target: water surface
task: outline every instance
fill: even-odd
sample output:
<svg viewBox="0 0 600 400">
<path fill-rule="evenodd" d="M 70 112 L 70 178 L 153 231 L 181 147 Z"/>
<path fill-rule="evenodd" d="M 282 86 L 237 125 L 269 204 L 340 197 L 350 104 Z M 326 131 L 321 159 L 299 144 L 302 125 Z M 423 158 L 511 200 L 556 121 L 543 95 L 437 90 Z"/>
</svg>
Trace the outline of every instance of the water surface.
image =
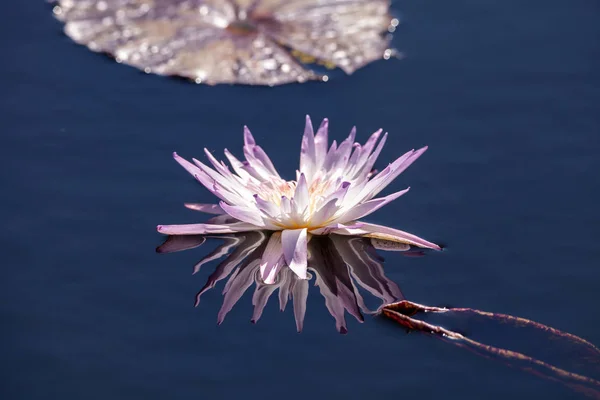
<svg viewBox="0 0 600 400">
<path fill-rule="evenodd" d="M 215 319 L 222 300 L 219 289 L 206 293 L 199 308 L 193 308 L 194 296 L 214 266 L 191 276 L 191 268 L 202 255 L 201 249 L 164 256 L 153 253 L 160 240 L 155 224 L 193 222 L 199 215 L 182 207 L 185 201 L 208 202 L 212 199 L 170 157 L 174 149 L 185 157 L 202 157 L 202 147 L 220 152 L 225 146 L 241 156 L 242 125 L 246 123 L 285 177 L 294 176 L 305 114 L 331 120 L 331 136 L 340 140 L 356 124 L 361 142 L 380 126 L 391 133 L 378 167 L 410 149 L 427 144 L 431 149 L 397 180 L 390 191 L 412 186 L 410 193 L 369 218 L 447 245 L 447 251 L 414 259 L 386 253 L 386 272 L 411 300 L 433 305 L 463 306 L 526 317 L 565 330 L 599 344 L 600 217 L 598 181 L 600 142 L 600 69 L 598 4 L 588 1 L 475 1 L 395 3 L 394 8 L 403 18 L 394 41 L 407 59 L 375 63 L 349 77 L 338 77 L 325 84 L 292 85 L 278 88 L 204 87 L 143 74 L 92 53 L 64 38 L 47 5 L 37 2 L 15 2 L 2 13 L 4 60 L 0 65 L 2 138 L 2 247 L 4 255 L 0 313 L 3 325 L 2 392 L 7 399 L 122 399 L 273 398 L 397 398 L 405 396 L 503 399 L 510 397 L 570 398 L 573 394 L 564 387 L 477 356 L 419 334 L 411 334 L 379 318 L 366 318 L 364 325 L 348 318 L 349 335 L 340 336 L 317 291 L 310 292 L 303 334 L 297 334 L 291 308 L 281 315 L 275 302 L 268 305 L 258 325 L 251 325 L 251 296 L 244 297 L 218 328 Z"/>
</svg>

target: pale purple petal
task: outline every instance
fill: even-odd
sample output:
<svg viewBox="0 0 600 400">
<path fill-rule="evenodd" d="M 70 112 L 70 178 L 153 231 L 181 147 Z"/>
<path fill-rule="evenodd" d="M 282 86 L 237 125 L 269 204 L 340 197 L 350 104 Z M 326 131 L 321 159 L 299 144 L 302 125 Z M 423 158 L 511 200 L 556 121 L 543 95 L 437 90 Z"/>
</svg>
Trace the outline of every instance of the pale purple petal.
<svg viewBox="0 0 600 400">
<path fill-rule="evenodd" d="M 353 127 L 349 136 L 341 143 L 339 147 L 336 151 L 336 157 L 332 160 L 333 164 L 328 168 L 332 170 L 345 169 L 349 159 L 353 146 L 356 133 L 356 127 Z"/>
<path fill-rule="evenodd" d="M 244 126 L 244 145 L 247 146 L 252 146 L 256 145 L 256 142 L 248 127 L 246 126 Z"/>
<path fill-rule="evenodd" d="M 372 154 L 370 154 L 360 172 L 360 173 L 364 175 L 368 174 L 372 170 L 374 165 L 382 150 L 387 140 L 388 135 L 386 131 Z"/>
<path fill-rule="evenodd" d="M 359 143 L 354 143 L 352 147 L 353 147 L 352 155 L 351 156 L 348 162 L 348 166 L 349 172 L 348 170 L 346 175 L 351 176 L 351 172 L 355 170 L 357 166 L 359 160 L 363 152 L 362 147 Z"/>
<path fill-rule="evenodd" d="M 328 152 L 325 158 L 322 168 L 328 171 L 330 171 L 337 161 L 338 154 L 337 149 L 337 141 L 333 140 Z"/>
<path fill-rule="evenodd" d="M 275 169 L 271 161 L 264 151 L 257 145 L 249 129 L 245 125 L 244 130 L 244 139 L 245 143 L 244 148 L 244 154 L 251 167 L 259 174 L 261 178 L 267 180 L 275 177 L 279 178 L 279 175 Z"/>
<path fill-rule="evenodd" d="M 359 228 L 348 228 L 334 229 L 331 233 L 346 235 L 358 235 L 376 238 L 386 240 L 396 241 L 424 248 L 428 248 L 438 250 L 442 250 L 438 245 L 421 238 L 415 235 L 399 230 L 379 225 L 364 222 L 360 221 L 361 225 Z"/>
<path fill-rule="evenodd" d="M 426 151 L 428 147 L 426 146 L 418 150 L 410 152 L 401 157 L 391 165 L 391 171 L 378 180 L 379 174 L 371 180 L 365 189 L 368 193 L 367 198 L 371 198 L 376 195 L 384 189 L 397 177 L 403 172 Z M 373 186 L 373 188 L 369 190 L 369 186 Z"/>
<path fill-rule="evenodd" d="M 358 221 L 353 221 L 346 224 L 344 224 L 337 222 L 331 223 L 321 228 L 308 230 L 312 235 L 328 235 L 328 234 L 338 230 L 346 230 L 360 228 L 363 223 Z"/>
<path fill-rule="evenodd" d="M 355 178 L 363 174 L 363 175 L 369 171 L 363 171 L 363 168 L 366 164 L 383 130 L 380 129 L 373 133 L 361 149 L 358 157 L 351 172 L 351 177 Z M 375 162 L 377 157 L 375 157 Z"/>
<path fill-rule="evenodd" d="M 242 222 L 224 225 L 198 224 L 166 225 L 157 225 L 157 231 L 163 234 L 170 235 L 188 235 L 211 234 L 219 234 L 240 232 L 255 231 L 261 229 L 255 225 Z"/>
<path fill-rule="evenodd" d="M 225 214 L 225 211 L 217 204 L 213 204 L 191 203 L 185 203 L 184 206 L 189 209 L 209 214 L 220 215 Z"/>
<path fill-rule="evenodd" d="M 264 150 L 259 146 L 253 146 L 253 153 L 254 157 L 262 163 L 262 164 L 272 176 L 279 178 L 280 176 L 274 166 L 274 165 Z"/>
<path fill-rule="evenodd" d="M 173 152 L 173 156 L 176 161 L 185 169 L 192 175 L 196 175 L 202 173 L 198 167 L 181 157 L 175 152 Z"/>
<path fill-rule="evenodd" d="M 301 279 L 307 279 L 307 228 L 303 229 L 289 230 L 283 230 L 281 236 L 281 240 L 285 261 L 289 268 Z"/>
<path fill-rule="evenodd" d="M 269 217 L 274 218 L 278 217 L 281 212 L 281 208 L 277 206 L 269 201 L 266 201 L 262 199 L 259 195 L 254 195 L 254 196 L 256 203 L 258 209 L 262 211 L 269 216 Z"/>
<path fill-rule="evenodd" d="M 244 198 L 249 198 L 252 194 L 240 181 L 233 179 L 230 171 L 224 172 L 229 175 L 229 177 L 225 176 L 209 167 L 197 159 L 193 158 L 194 163 L 213 181 L 220 186 L 223 191 L 227 191 L 232 195 L 236 196 L 236 202 L 244 204 Z"/>
<path fill-rule="evenodd" d="M 333 199 L 337 199 L 338 200 L 338 204 L 341 205 L 349 190 L 351 186 L 350 182 L 344 181 L 346 182 L 342 182 L 338 190 L 337 190 L 330 195 L 326 197 L 323 201 L 325 203 Z"/>
<path fill-rule="evenodd" d="M 228 192 L 222 191 L 217 191 L 216 184 L 216 180 L 203 171 L 197 166 L 191 163 L 177 155 L 177 153 L 173 153 L 175 160 L 187 170 L 198 181 L 204 186 L 211 192 L 216 195 L 223 200 L 231 200 L 231 195 L 228 195 Z M 238 201 L 238 196 L 234 197 L 234 201 Z"/>
<path fill-rule="evenodd" d="M 366 161 L 366 160 L 371 153 L 375 147 L 375 145 L 377 142 L 383 131 L 382 129 L 379 129 L 372 134 L 364 145 L 363 144 L 364 155 L 362 155 L 361 161 Z"/>
<path fill-rule="evenodd" d="M 230 163 L 234 171 L 245 181 L 251 180 L 257 173 L 252 174 L 247 171 L 248 167 L 234 156 L 225 148 L 224 153 L 226 157 Z"/>
<path fill-rule="evenodd" d="M 249 223 L 254 225 L 258 227 L 265 227 L 264 222 L 257 209 L 251 209 L 246 207 L 234 206 L 229 205 L 224 202 L 220 202 L 220 206 L 226 213 L 235 218 L 241 221 Z"/>
<path fill-rule="evenodd" d="M 326 117 L 322 122 L 315 136 L 315 144 L 316 164 L 316 168 L 320 168 L 324 163 L 327 152 L 328 142 L 328 130 L 329 122 Z"/>
<path fill-rule="evenodd" d="M 204 148 L 204 151 L 209 161 L 213 166 L 216 171 L 225 177 L 232 177 L 232 174 L 227 167 L 227 166 L 217 160 L 207 148 Z M 194 162 L 197 163 L 197 159 L 193 159 Z"/>
<path fill-rule="evenodd" d="M 228 204 L 235 204 L 239 205 L 248 206 L 253 203 L 244 197 L 240 196 L 239 194 L 233 193 L 225 188 L 224 188 L 213 181 L 213 185 L 211 189 L 212 193 Z M 250 194 L 246 195 L 250 199 L 252 198 Z"/>
<path fill-rule="evenodd" d="M 307 114 L 306 118 L 306 122 L 304 134 L 302 139 L 300 159 L 300 171 L 306 174 L 309 178 L 310 181 L 315 171 L 316 158 L 316 154 L 314 132 L 311 120 Z"/>
<path fill-rule="evenodd" d="M 341 222 L 352 221 L 359 219 L 372 213 L 396 199 L 404 194 L 409 191 L 410 188 L 394 193 L 384 197 L 370 200 L 366 202 L 360 204 L 352 208 L 347 212 L 341 215 L 339 219 Z"/>
</svg>

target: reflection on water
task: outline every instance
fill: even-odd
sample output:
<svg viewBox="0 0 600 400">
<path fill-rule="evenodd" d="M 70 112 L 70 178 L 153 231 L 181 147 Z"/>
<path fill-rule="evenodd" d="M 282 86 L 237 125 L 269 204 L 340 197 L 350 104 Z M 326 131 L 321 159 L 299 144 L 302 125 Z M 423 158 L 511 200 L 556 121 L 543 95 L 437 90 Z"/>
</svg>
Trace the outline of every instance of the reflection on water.
<svg viewBox="0 0 600 400">
<path fill-rule="evenodd" d="M 261 278 L 260 265 L 272 232 L 263 231 L 214 236 L 169 236 L 165 242 L 156 249 L 160 253 L 167 253 L 189 249 L 203 245 L 208 237 L 220 239 L 223 243 L 199 261 L 194 267 L 194 273 L 198 272 L 202 265 L 225 256 L 196 297 L 196 305 L 199 305 L 201 295 L 229 276 L 223 291 L 224 299 L 222 307 L 218 314 L 218 323 L 222 322 L 227 314 L 251 285 L 255 284 L 253 299 L 254 311 L 251 322 L 258 321 L 269 298 L 278 290 L 279 307 L 284 310 L 289 300 L 292 300 L 298 332 L 302 330 L 310 281 L 314 281 L 325 301 L 326 307 L 335 319 L 337 328 L 340 333 L 347 333 L 345 311 L 362 323 L 363 313 L 370 314 L 376 311 L 367 307 L 359 289 L 365 290 L 385 304 L 401 300 L 403 296 L 397 284 L 386 277 L 383 268 L 383 260 L 375 250 L 410 252 L 410 245 L 366 238 L 335 235 L 323 236 L 312 236 L 308 244 L 309 257 L 308 261 L 309 279 L 301 279 L 288 268 L 283 268 L 277 276 L 274 284 L 265 284 Z"/>
<path fill-rule="evenodd" d="M 195 248 L 206 243 L 209 238 L 220 239 L 221 243 L 194 266 L 193 273 L 209 262 L 223 258 L 196 297 L 196 306 L 200 301 L 201 295 L 226 278 L 223 304 L 218 314 L 218 323 L 222 323 L 226 315 L 249 288 L 254 284 L 252 323 L 258 321 L 270 297 L 278 290 L 279 309 L 283 310 L 291 299 L 298 331 L 302 331 L 310 282 L 314 280 L 340 333 L 347 333 L 345 317 L 346 312 L 363 323 L 363 314 L 380 314 L 395 321 L 408 330 L 425 333 L 480 356 L 502 362 L 509 366 L 561 384 L 587 397 L 600 399 L 600 349 L 578 336 L 524 318 L 466 308 L 445 308 L 426 306 L 406 300 L 397 285 L 385 276 L 382 258 L 377 250 L 401 252 L 405 255 L 420 256 L 425 254 L 423 249 L 414 250 L 407 244 L 368 238 L 336 235 L 320 236 L 313 235 L 308 243 L 308 279 L 301 279 L 289 268 L 282 268 L 278 273 L 273 284 L 264 284 L 260 270 L 268 255 L 268 244 L 273 232 L 262 231 L 214 236 L 170 236 L 156 250 L 160 253 L 168 253 Z M 381 306 L 375 309 L 369 309 L 360 291 L 365 292 L 380 300 Z"/>
</svg>

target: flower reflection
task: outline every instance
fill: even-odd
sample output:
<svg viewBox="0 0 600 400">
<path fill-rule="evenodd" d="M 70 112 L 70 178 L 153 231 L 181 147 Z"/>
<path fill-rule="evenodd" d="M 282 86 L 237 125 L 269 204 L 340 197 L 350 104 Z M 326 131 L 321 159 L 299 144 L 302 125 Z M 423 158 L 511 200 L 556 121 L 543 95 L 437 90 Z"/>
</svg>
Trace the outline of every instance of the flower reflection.
<svg viewBox="0 0 600 400">
<path fill-rule="evenodd" d="M 156 249 L 160 253 L 170 253 L 200 246 L 210 237 L 220 239 L 224 242 L 194 266 L 194 273 L 198 272 L 202 266 L 210 261 L 225 257 L 218 265 L 196 297 L 196 305 L 199 304 L 202 294 L 214 287 L 220 281 L 228 278 L 223 291 L 224 297 L 223 304 L 218 314 L 218 324 L 222 323 L 226 315 L 252 284 L 256 284 L 252 300 L 254 311 L 251 319 L 253 323 L 258 321 L 270 297 L 277 291 L 280 309 L 284 310 L 291 298 L 298 332 L 302 331 L 310 280 L 314 278 L 315 284 L 324 298 L 326 307 L 335 319 L 337 328 L 340 333 L 347 333 L 345 311 L 362 323 L 364 313 L 370 314 L 376 312 L 367 306 L 359 290 L 364 290 L 381 300 L 382 304 L 389 304 L 404 298 L 397 284 L 386 277 L 383 268 L 383 259 L 377 254 L 376 249 L 408 252 L 411 248 L 406 244 L 362 237 L 354 237 L 334 235 L 326 236 L 313 236 L 308 245 L 308 279 L 301 279 L 289 269 L 283 269 L 276 275 L 272 284 L 265 284 L 260 273 L 260 265 L 270 242 L 269 237 L 277 233 L 256 231 L 228 235 L 208 236 L 169 236 L 165 242 Z"/>
<path fill-rule="evenodd" d="M 338 67 L 348 74 L 377 59 L 388 59 L 395 53 L 389 48 L 390 36 L 399 23 L 389 15 L 389 0 L 57 0 L 53 11 L 56 17 L 65 23 L 65 33 L 75 41 L 93 50 L 113 55 L 117 61 L 136 67 L 148 73 L 180 76 L 205 84 L 234 83 L 257 85 L 273 85 L 319 79 L 325 81 L 329 79 L 306 68 L 302 63 L 320 62 L 330 68 Z"/>
</svg>

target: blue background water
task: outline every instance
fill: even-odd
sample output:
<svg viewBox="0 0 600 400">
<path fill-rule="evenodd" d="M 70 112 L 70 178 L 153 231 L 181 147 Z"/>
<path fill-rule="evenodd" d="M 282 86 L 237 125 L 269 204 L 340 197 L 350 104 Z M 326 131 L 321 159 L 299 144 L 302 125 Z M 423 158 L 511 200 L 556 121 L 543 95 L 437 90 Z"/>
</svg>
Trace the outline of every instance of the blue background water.
<svg viewBox="0 0 600 400">
<path fill-rule="evenodd" d="M 29 1 L 15 2 L 3 8 L 0 114 L 2 141 L 0 148 L 3 273 L 0 310 L 2 321 L 2 392 L 7 399 L 122 399 L 275 398 L 399 398 L 403 396 L 483 398 L 527 397 L 564 398 L 574 395 L 563 387 L 421 335 L 409 335 L 394 325 L 369 317 L 363 325 L 349 320 L 349 335 L 339 335 L 317 292 L 311 289 L 304 333 L 297 335 L 290 308 L 283 315 L 270 303 L 258 325 L 250 325 L 251 299 L 244 297 L 219 328 L 215 318 L 222 299 L 219 288 L 206 294 L 200 308 L 193 309 L 193 298 L 212 268 L 191 277 L 191 266 L 205 253 L 199 250 L 158 257 L 153 248 L 161 242 L 155 224 L 193 222 L 198 215 L 182 207 L 182 202 L 211 200 L 170 157 L 174 149 L 185 157 L 202 156 L 202 147 L 220 151 L 225 146 L 240 154 L 242 125 L 247 123 L 280 170 L 291 175 L 296 166 L 304 115 L 330 118 L 333 138 L 342 139 L 356 123 L 361 141 L 380 126 L 391 132 L 379 166 L 414 147 L 429 144 L 431 149 L 392 186 L 396 190 L 411 185 L 411 193 L 374 215 L 372 220 L 410 231 L 448 246 L 447 251 L 415 260 L 387 254 L 387 272 L 409 299 L 433 305 L 465 306 L 528 317 L 600 343 L 598 311 L 600 276 L 600 193 L 598 189 L 600 112 L 600 6 L 593 0 L 469 1 L 396 2 L 394 9 L 404 20 L 393 43 L 408 56 L 402 61 L 377 62 L 349 77 L 338 77 L 325 84 L 290 85 L 278 88 L 206 87 L 145 75 L 90 52 L 65 38 L 45 3 Z"/>
</svg>

